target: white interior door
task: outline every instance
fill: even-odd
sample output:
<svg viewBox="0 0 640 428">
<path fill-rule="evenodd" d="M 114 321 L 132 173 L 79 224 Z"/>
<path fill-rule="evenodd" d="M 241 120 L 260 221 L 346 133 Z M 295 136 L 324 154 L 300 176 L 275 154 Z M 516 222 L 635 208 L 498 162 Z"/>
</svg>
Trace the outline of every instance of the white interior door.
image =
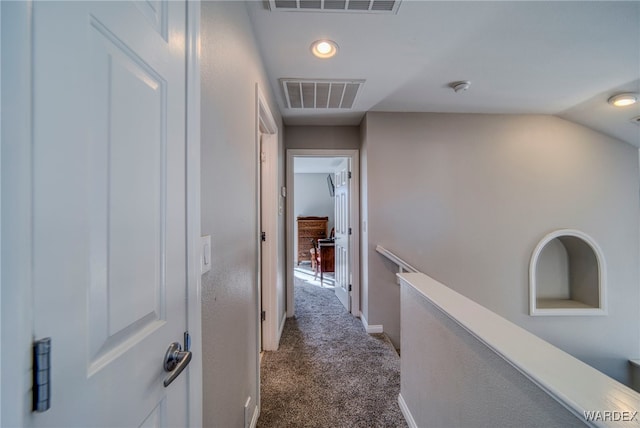
<svg viewBox="0 0 640 428">
<path fill-rule="evenodd" d="M 278 309 L 277 251 L 277 223 L 279 214 L 278 197 L 277 146 L 277 134 L 265 134 L 261 135 L 261 228 L 265 238 L 261 243 L 261 314 L 264 313 L 264 317 L 261 323 L 261 330 L 262 334 L 261 345 L 263 350 L 274 351 L 278 349 L 280 311 Z"/>
<path fill-rule="evenodd" d="M 31 414 L 30 426 L 106 426 L 115 427 L 188 426 L 187 382 L 188 368 L 169 387 L 165 387 L 164 357 L 170 342 L 182 342 L 187 320 L 186 295 L 185 68 L 185 3 L 176 1 L 116 2 L 33 2 L 33 64 L 33 178 L 34 338 L 51 337 L 51 407 L 47 412 Z"/>
<path fill-rule="evenodd" d="M 334 221 L 335 225 L 335 293 L 347 310 L 351 312 L 350 287 L 351 282 L 350 267 L 350 191 L 350 161 L 347 157 L 337 168 L 335 175 L 335 217 Z"/>
</svg>

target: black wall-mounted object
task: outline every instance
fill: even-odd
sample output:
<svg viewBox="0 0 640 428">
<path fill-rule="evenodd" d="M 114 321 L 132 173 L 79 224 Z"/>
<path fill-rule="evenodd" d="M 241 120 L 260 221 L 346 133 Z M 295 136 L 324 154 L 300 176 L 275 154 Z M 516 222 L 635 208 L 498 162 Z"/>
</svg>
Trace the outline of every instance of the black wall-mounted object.
<svg viewBox="0 0 640 428">
<path fill-rule="evenodd" d="M 332 177 L 332 173 L 327 176 L 327 182 L 330 196 L 333 197 L 335 196 L 335 189 Z"/>
</svg>

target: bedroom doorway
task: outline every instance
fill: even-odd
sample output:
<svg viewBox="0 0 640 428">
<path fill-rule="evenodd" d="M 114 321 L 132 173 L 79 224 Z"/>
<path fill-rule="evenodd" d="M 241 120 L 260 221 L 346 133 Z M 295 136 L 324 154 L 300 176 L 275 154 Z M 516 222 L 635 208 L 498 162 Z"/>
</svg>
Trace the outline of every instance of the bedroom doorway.
<svg viewBox="0 0 640 428">
<path fill-rule="evenodd" d="M 355 316 L 360 315 L 359 288 L 359 193 L 358 150 L 319 150 L 289 149 L 287 155 L 287 317 L 293 316 L 295 312 L 294 301 L 294 285 L 298 280 L 319 287 L 332 289 L 347 310 Z"/>
</svg>

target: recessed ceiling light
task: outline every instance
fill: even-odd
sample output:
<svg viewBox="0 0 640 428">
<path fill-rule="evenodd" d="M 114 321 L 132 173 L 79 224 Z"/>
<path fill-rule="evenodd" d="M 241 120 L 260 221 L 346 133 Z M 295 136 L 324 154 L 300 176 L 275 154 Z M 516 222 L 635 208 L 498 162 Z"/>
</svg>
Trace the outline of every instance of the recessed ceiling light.
<svg viewBox="0 0 640 428">
<path fill-rule="evenodd" d="M 337 44 L 333 41 L 325 39 L 321 40 L 318 40 L 312 43 L 311 47 L 311 51 L 313 55 L 319 58 L 324 59 L 330 58 L 334 56 L 337 52 L 338 48 Z"/>
<path fill-rule="evenodd" d="M 618 107 L 622 107 L 631 105 L 635 104 L 638 100 L 638 94 L 632 93 L 621 93 L 623 94 L 618 94 L 608 99 L 608 102 L 612 105 Z"/>
</svg>

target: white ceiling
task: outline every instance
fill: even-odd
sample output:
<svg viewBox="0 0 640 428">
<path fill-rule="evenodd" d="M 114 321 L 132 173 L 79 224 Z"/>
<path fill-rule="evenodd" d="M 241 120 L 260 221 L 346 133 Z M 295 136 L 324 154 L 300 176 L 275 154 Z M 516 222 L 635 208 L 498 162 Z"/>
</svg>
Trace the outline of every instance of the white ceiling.
<svg viewBox="0 0 640 428">
<path fill-rule="evenodd" d="M 582 124 L 640 147 L 640 126 L 629 121 L 640 113 L 640 104 L 617 110 L 605 102 L 612 94 L 622 92 L 640 92 L 640 1 L 551 1 L 444 2 L 403 0 L 396 14 L 375 14 L 308 12 L 270 12 L 267 2 L 250 1 L 247 5 L 269 80 L 275 92 L 285 123 L 291 125 L 358 125 L 366 111 L 416 112 L 513 113 L 552 114 Z M 278 82 L 282 78 L 319 79 L 365 79 L 352 110 L 328 109 L 286 109 Z M 339 46 L 339 53 L 333 59 L 321 60 L 310 55 L 310 44 L 320 38 L 332 38 Z M 465 92 L 455 93 L 448 84 L 461 80 L 471 80 L 471 88 Z"/>
</svg>

